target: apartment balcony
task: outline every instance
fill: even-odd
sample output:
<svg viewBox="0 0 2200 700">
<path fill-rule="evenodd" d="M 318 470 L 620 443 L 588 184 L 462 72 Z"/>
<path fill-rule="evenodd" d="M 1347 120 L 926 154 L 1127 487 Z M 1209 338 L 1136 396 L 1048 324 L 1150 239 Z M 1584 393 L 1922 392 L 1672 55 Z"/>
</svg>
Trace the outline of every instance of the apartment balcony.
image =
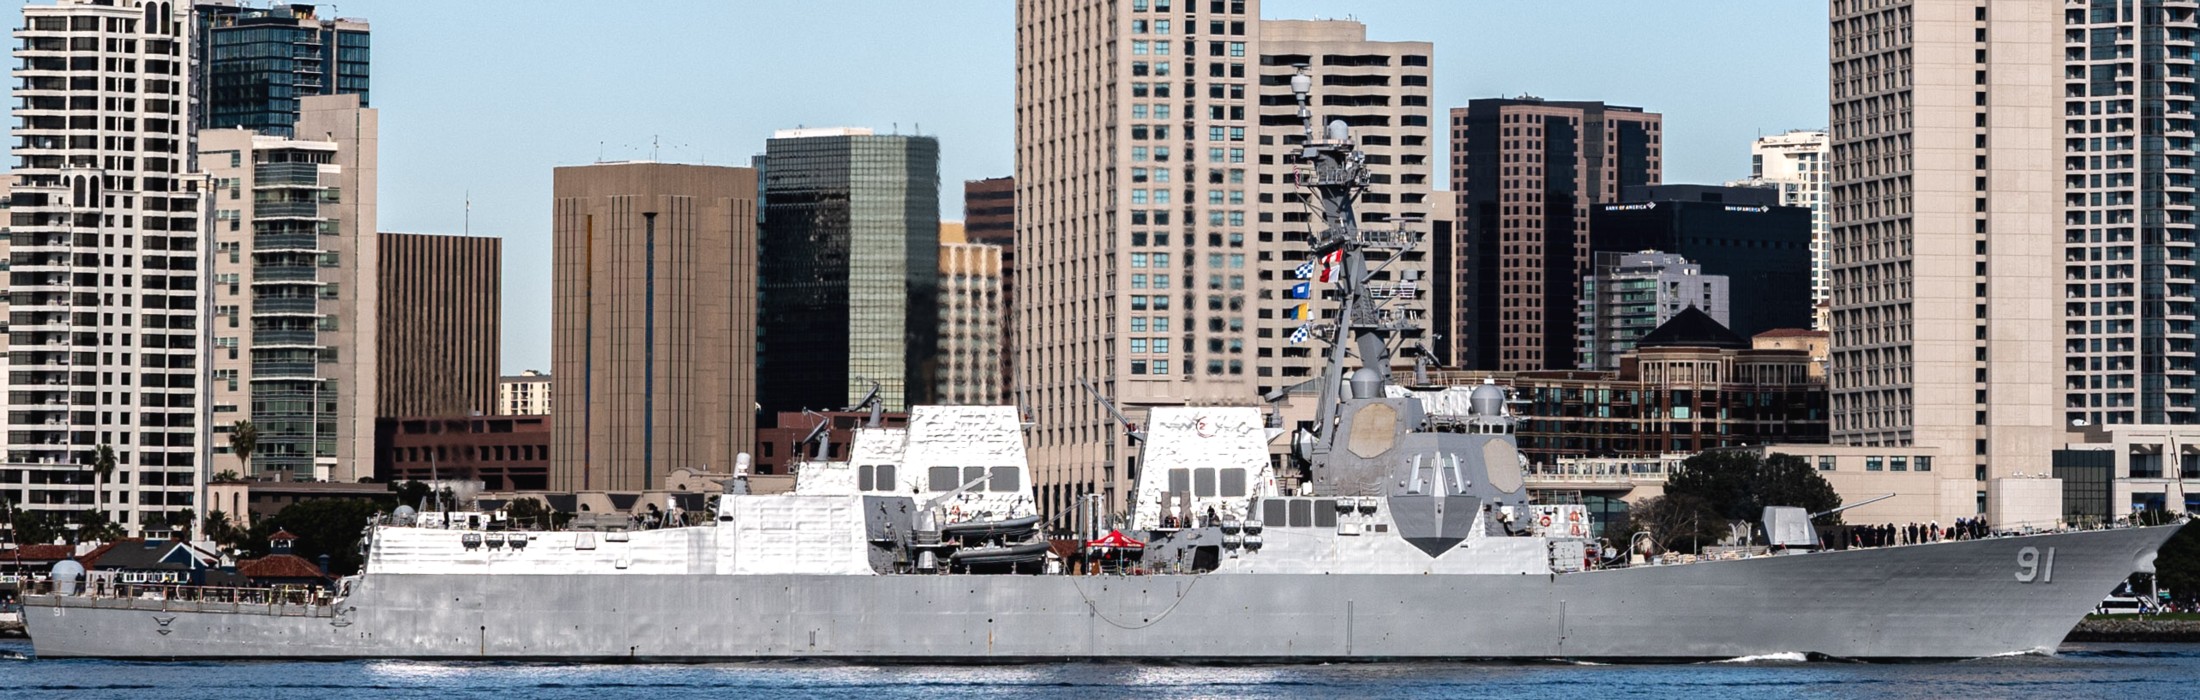
<svg viewBox="0 0 2200 700">
<path fill-rule="evenodd" d="M 318 274 L 319 268 L 299 266 L 269 266 L 254 268 L 252 275 L 252 282 L 255 286 L 271 283 L 318 283 Z"/>
<path fill-rule="evenodd" d="M 317 330 L 254 330 L 250 336 L 255 347 L 302 347 L 317 348 L 322 347 Z"/>
<path fill-rule="evenodd" d="M 274 316 L 319 315 L 317 306 L 318 299 L 311 297 L 263 297 L 252 300 L 251 315 L 255 317 Z"/>
<path fill-rule="evenodd" d="M 320 236 L 312 233 L 288 233 L 284 234 L 265 234 L 253 236 L 255 254 L 281 251 L 286 252 L 317 253 L 322 252 Z"/>
<path fill-rule="evenodd" d="M 317 378 L 317 364 L 312 362 L 253 362 L 251 366 L 255 382 L 261 378 L 282 378 L 286 379 L 309 378 Z"/>
<path fill-rule="evenodd" d="M 254 219 L 274 219 L 278 218 L 301 219 L 326 219 L 320 212 L 318 202 L 292 202 L 264 202 L 254 203 L 253 212 Z"/>
<path fill-rule="evenodd" d="M 254 190 L 265 190 L 304 187 L 319 189 L 320 165 L 312 163 L 267 163 L 254 166 Z"/>
</svg>

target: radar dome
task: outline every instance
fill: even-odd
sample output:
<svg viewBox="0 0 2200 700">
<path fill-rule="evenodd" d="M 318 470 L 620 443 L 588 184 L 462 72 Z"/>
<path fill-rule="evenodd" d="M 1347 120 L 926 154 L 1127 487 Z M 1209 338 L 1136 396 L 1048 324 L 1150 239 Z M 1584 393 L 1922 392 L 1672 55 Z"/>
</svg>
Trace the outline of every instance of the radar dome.
<svg viewBox="0 0 2200 700">
<path fill-rule="evenodd" d="M 1503 407 L 1506 397 L 1503 389 L 1493 384 L 1483 384 L 1475 387 L 1469 395 L 1470 408 L 1472 415 L 1483 417 L 1497 417 L 1502 415 Z"/>
<path fill-rule="evenodd" d="M 54 565 L 51 572 L 51 579 L 56 593 L 66 595 L 76 593 L 78 582 L 85 572 L 84 567 L 78 562 L 74 560 L 63 560 Z"/>
</svg>

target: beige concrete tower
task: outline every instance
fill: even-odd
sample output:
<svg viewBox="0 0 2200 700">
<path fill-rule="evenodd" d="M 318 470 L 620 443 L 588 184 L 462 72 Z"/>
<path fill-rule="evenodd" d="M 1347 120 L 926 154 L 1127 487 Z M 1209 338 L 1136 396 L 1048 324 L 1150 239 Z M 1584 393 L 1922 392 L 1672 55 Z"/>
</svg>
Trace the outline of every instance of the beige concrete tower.
<svg viewBox="0 0 2200 700">
<path fill-rule="evenodd" d="M 1359 202 L 1358 210 L 1367 228 L 1404 227 L 1421 234 L 1432 233 L 1429 171 L 1433 45 L 1427 42 L 1368 42 L 1365 25 L 1351 20 L 1268 20 L 1260 22 L 1260 98 L 1258 136 L 1258 300 L 1255 362 L 1258 390 L 1262 395 L 1318 377 L 1323 361 L 1320 342 L 1290 343 L 1290 336 L 1304 321 L 1291 312 L 1302 303 L 1319 319 L 1334 316 L 1334 301 L 1325 301 L 1320 293 L 1331 285 L 1296 277 L 1295 269 L 1314 258 L 1307 243 L 1312 226 L 1303 188 L 1296 187 L 1289 149 L 1304 140 L 1289 79 L 1303 63 L 1313 80 L 1314 116 L 1320 124 L 1343 120 L 1363 152 L 1379 188 Z M 1379 269 L 1372 284 L 1426 327 L 1432 295 L 1429 275 L 1430 247 L 1425 245 L 1386 265 L 1383 254 L 1371 254 L 1370 265 Z M 1400 367 L 1410 367 L 1414 360 L 1410 351 L 1396 354 Z M 1293 293 L 1298 283 L 1308 283 L 1304 300 Z"/>
<path fill-rule="evenodd" d="M 357 95 L 304 97 L 293 138 L 263 135 L 244 129 L 209 130 L 199 134 L 199 161 L 208 178 L 215 214 L 212 234 L 212 358 L 213 470 L 247 475 L 281 471 L 295 478 L 350 482 L 372 474 L 373 424 L 377 411 L 378 285 L 376 219 L 377 114 L 359 107 Z M 231 449 L 232 429 L 245 420 L 253 423 L 258 437 L 248 463 Z"/>
<path fill-rule="evenodd" d="M 1261 150 L 1253 141 L 1258 74 L 1258 1 L 1128 0 L 1102 4 L 1073 0 L 1018 0 L 1017 9 L 1016 323 L 1016 401 L 1032 414 L 1031 455 L 1041 510 L 1054 513 L 1082 494 L 1099 494 L 1120 511 L 1134 475 L 1136 453 L 1103 408 L 1079 384 L 1087 380 L 1141 421 L 1146 406 L 1257 402 L 1252 330 L 1255 310 L 1252 173 Z"/>
<path fill-rule="evenodd" d="M 942 244 L 939 249 L 937 362 L 937 385 L 932 396 L 943 405 L 998 405 L 1007 399 L 1001 371 L 1002 327 L 1004 321 L 1003 252 L 1001 246 L 953 241 L 943 224 Z"/>
<path fill-rule="evenodd" d="M 1833 0 L 1831 7 L 1831 146 L 1832 436 L 1837 443 L 1859 446 L 1912 446 L 1939 453 L 1939 513 L 1946 518 L 1986 513 L 1996 525 L 2014 525 L 2059 515 L 2006 509 L 1989 497 L 2009 476 L 2046 474 L 2058 429 L 2058 321 L 2062 299 L 2056 282 L 2061 159 L 2057 151 L 2063 4 L 2046 0 Z"/>
<path fill-rule="evenodd" d="M 563 491 L 662 489 L 674 468 L 693 468 L 728 474 L 737 456 L 754 444 L 757 172 L 746 168 L 650 163 L 613 163 L 556 168 L 554 179 L 554 273 L 553 372 L 564 398 L 554 403 L 551 489 Z"/>
</svg>

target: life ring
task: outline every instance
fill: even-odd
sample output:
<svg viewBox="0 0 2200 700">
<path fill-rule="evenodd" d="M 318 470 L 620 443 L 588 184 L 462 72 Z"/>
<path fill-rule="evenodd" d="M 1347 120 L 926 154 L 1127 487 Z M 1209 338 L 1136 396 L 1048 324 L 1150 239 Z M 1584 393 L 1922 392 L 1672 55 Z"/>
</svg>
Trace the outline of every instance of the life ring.
<svg viewBox="0 0 2200 700">
<path fill-rule="evenodd" d="M 1540 516 L 1539 523 L 1540 527 L 1548 527 L 1552 525 L 1552 518 L 1547 514 Z"/>
<path fill-rule="evenodd" d="M 1582 513 L 1578 511 L 1569 512 L 1569 520 L 1575 523 L 1581 522 L 1582 518 Z"/>
<path fill-rule="evenodd" d="M 1579 537 L 1584 535 L 1583 529 L 1579 523 L 1573 523 L 1570 528 L 1570 533 L 1572 536 Z"/>
</svg>

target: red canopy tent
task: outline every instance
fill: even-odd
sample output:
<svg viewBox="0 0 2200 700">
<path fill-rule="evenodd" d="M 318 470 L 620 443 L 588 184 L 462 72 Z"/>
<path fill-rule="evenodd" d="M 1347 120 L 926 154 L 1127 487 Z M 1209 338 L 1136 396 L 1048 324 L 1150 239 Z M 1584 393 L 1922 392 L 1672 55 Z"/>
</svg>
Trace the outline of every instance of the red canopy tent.
<svg viewBox="0 0 2200 700">
<path fill-rule="evenodd" d="M 1090 541 L 1085 545 L 1090 548 L 1133 549 L 1143 549 L 1144 543 L 1127 536 L 1119 530 L 1111 530 L 1110 532 L 1096 539 Z"/>
</svg>

